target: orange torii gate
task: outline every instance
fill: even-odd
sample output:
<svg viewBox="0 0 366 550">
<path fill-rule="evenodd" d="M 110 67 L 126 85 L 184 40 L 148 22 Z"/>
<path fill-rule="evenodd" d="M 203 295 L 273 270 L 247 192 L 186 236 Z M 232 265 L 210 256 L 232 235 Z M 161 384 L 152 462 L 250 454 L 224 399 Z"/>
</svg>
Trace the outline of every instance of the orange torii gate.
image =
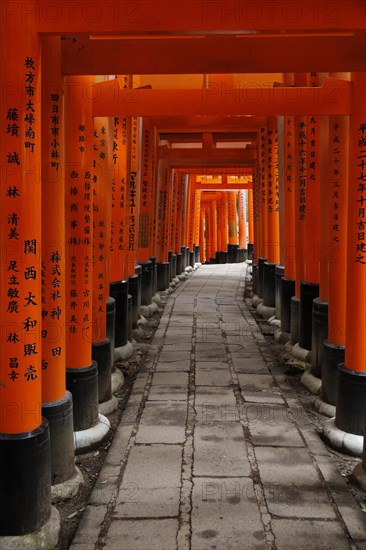
<svg viewBox="0 0 366 550">
<path fill-rule="evenodd" d="M 354 91 L 347 83 L 342 89 L 332 82 L 316 91 L 303 88 L 297 90 L 301 97 L 292 102 L 294 89 L 286 87 L 279 91 L 259 91 L 256 103 L 246 88 L 231 96 L 211 85 L 201 97 L 197 90 L 173 93 L 150 90 L 138 90 L 133 93 L 143 106 L 140 110 L 129 102 L 127 93 L 117 94 L 117 108 L 124 116 L 165 115 L 220 115 L 272 114 L 290 116 L 351 116 L 348 214 L 346 218 L 349 274 L 347 283 L 346 334 L 346 366 L 339 389 L 337 424 L 353 432 L 363 432 L 364 408 L 359 396 L 347 393 L 355 378 L 362 385 L 364 371 L 364 305 L 362 297 L 353 290 L 355 286 L 363 293 L 365 270 L 363 264 L 363 190 L 354 184 L 360 177 L 363 182 L 363 152 L 365 116 L 363 99 L 365 92 L 364 62 L 358 54 L 365 42 L 357 31 L 354 36 L 301 37 L 310 49 L 288 46 L 294 43 L 299 45 L 298 31 L 311 28 L 322 33 L 326 31 L 363 30 L 365 26 L 364 5 L 356 0 L 338 3 L 338 20 L 327 20 L 323 4 L 316 4 L 317 14 L 314 18 L 314 3 L 303 3 L 300 16 L 295 21 L 285 17 L 287 1 L 279 0 L 272 9 L 264 0 L 257 2 L 261 15 L 256 22 L 250 19 L 246 5 L 239 6 L 239 17 L 227 17 L 226 6 L 220 1 L 201 4 L 191 0 L 175 5 L 160 1 L 140 0 L 131 7 L 138 12 L 138 22 L 128 11 L 132 5 L 117 2 L 112 5 L 99 0 L 92 3 L 38 2 L 33 1 L 16 3 L 4 0 L 1 5 L 0 30 L 0 69 L 3 97 L 0 113 L 5 126 L 0 134 L 3 176 L 1 211 L 1 237 L 5 268 L 1 273 L 3 291 L 0 312 L 6 333 L 1 352 L 0 377 L 1 406 L 0 439 L 2 468 L 7 475 L 0 485 L 2 522 L 0 536 L 21 535 L 35 531 L 44 526 L 53 512 L 50 505 L 50 467 L 46 456 L 49 448 L 47 423 L 41 418 L 43 345 L 37 330 L 42 326 L 41 282 L 39 274 L 41 270 L 41 245 L 47 223 L 41 214 L 41 140 L 40 114 L 43 108 L 40 93 L 40 36 L 51 34 L 62 36 L 122 34 L 140 35 L 154 33 L 158 27 L 165 33 L 201 29 L 203 33 L 241 31 L 244 20 L 246 29 L 258 32 L 273 28 L 294 34 L 269 42 L 270 37 L 254 37 L 262 47 L 267 43 L 268 56 L 255 49 L 258 70 L 265 71 L 273 61 L 273 53 L 281 71 L 298 71 L 353 70 Z M 177 64 L 177 71 L 186 71 L 190 50 L 196 45 L 196 71 L 212 45 L 212 37 L 204 44 L 194 38 L 186 42 L 186 59 Z M 66 351 L 77 371 L 92 358 L 83 343 L 79 350 L 66 341 Z M 241 70 L 251 70 L 237 53 L 230 36 L 223 36 L 221 45 L 241 64 Z M 28 449 L 23 462 L 16 462 L 25 441 L 26 432 Z M 145 40 L 136 63 L 142 63 L 150 41 Z M 173 60 L 183 48 L 177 43 L 171 44 Z M 90 289 L 84 260 L 84 272 L 77 275 L 85 278 L 85 290 Z M 79 141 L 66 153 L 74 156 L 83 140 Z M 90 307 L 83 304 L 86 332 Z M 88 56 L 99 63 L 104 59 L 101 48 L 98 55 Z M 66 281 L 71 289 L 71 270 L 76 266 L 70 264 Z M 87 76 L 94 74 L 85 61 L 81 61 Z M 36 457 L 32 451 L 40 443 L 43 452 Z M 85 100 L 74 119 L 88 109 Z M 219 65 L 211 65 L 213 72 L 225 67 L 225 60 Z M 171 58 L 159 69 L 168 71 L 172 63 Z M 90 222 L 83 218 L 81 228 L 90 230 Z M 245 46 L 251 51 L 254 44 L 251 36 Z M 338 102 L 327 101 L 334 91 L 337 95 Z M 70 80 L 65 83 L 68 94 L 73 89 Z M 96 112 L 102 116 L 116 116 L 108 112 Z M 157 41 L 151 49 L 153 55 L 159 45 Z M 18 296 L 23 308 L 9 302 L 17 302 Z M 267 238 L 257 230 L 258 239 Z M 62 385 L 53 399 L 62 394 Z M 345 422 L 342 411 L 350 414 Z M 83 198 L 83 206 L 88 206 L 88 199 Z M 71 125 L 70 115 L 64 121 Z M 329 290 L 329 304 L 333 300 Z"/>
</svg>

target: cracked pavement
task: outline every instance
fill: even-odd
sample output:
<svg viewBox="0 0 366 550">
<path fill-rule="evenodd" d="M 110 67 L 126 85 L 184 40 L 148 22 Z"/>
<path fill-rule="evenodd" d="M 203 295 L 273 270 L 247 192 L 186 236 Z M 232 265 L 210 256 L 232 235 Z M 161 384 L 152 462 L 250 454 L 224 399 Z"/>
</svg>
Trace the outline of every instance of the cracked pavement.
<svg viewBox="0 0 366 550">
<path fill-rule="evenodd" d="M 243 300 L 247 264 L 204 265 L 196 271 L 169 296 L 147 360 L 138 375 L 126 409 L 71 546 L 73 550 L 89 549 L 128 550 L 226 550 L 360 549 L 366 547 L 366 521 L 344 480 L 283 373 L 276 365 L 264 338 Z"/>
</svg>

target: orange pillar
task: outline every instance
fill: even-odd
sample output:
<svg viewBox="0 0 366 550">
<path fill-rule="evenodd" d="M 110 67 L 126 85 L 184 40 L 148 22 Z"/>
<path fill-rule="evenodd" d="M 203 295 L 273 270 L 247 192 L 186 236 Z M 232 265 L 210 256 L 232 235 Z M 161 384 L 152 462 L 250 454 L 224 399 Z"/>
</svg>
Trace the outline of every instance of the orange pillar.
<svg viewBox="0 0 366 550">
<path fill-rule="evenodd" d="M 185 174 L 177 173 L 176 183 L 177 189 L 176 215 L 175 229 L 174 242 L 174 249 L 179 252 L 182 246 L 184 246 L 183 231 L 183 216 L 184 200 Z"/>
<path fill-rule="evenodd" d="M 74 428 L 77 432 L 91 428 L 98 423 L 98 392 L 97 365 L 92 359 L 92 307 L 93 255 L 93 134 L 92 103 L 87 98 L 88 89 L 92 84 L 92 78 L 86 77 L 66 77 L 65 84 L 72 93 L 67 93 L 65 100 L 65 157 L 66 166 L 65 181 L 66 190 L 65 201 L 66 241 L 67 245 L 66 274 L 66 385 L 73 395 L 74 409 Z M 86 392 L 85 388 L 86 380 L 91 383 Z"/>
<path fill-rule="evenodd" d="M 201 246 L 200 223 L 201 215 L 200 217 L 201 205 L 201 191 L 194 191 L 195 202 L 194 217 L 193 235 L 194 239 L 193 242 L 197 247 L 198 254 L 196 254 L 196 261 L 201 262 L 200 255 Z"/>
<path fill-rule="evenodd" d="M 223 219 L 222 198 L 222 192 L 221 192 L 219 193 L 218 194 L 219 198 L 217 201 L 217 251 L 222 254 L 223 248 Z"/>
<path fill-rule="evenodd" d="M 267 169 L 268 163 L 268 136 L 266 127 L 261 127 L 260 132 L 260 141 L 258 155 L 260 186 L 260 193 L 261 197 L 260 204 L 260 232 L 261 236 L 260 243 L 261 247 L 258 251 L 258 256 L 267 259 L 268 253 L 268 211 L 267 207 L 268 195 L 268 173 Z"/>
<path fill-rule="evenodd" d="M 344 431 L 358 435 L 364 434 L 366 416 L 365 412 L 366 356 L 366 317 L 365 313 L 366 295 L 366 147 L 366 104 L 364 100 L 366 93 L 366 72 L 351 73 L 351 79 L 353 83 L 353 110 L 350 120 L 349 161 L 348 208 L 347 221 L 347 272 L 346 295 L 346 338 L 345 361 L 344 366 L 338 369 L 338 382 L 336 420 L 337 427 Z"/>
<path fill-rule="evenodd" d="M 229 244 L 238 244 L 238 239 L 237 216 L 237 192 L 229 192 L 228 201 L 228 220 L 229 240 Z"/>
<path fill-rule="evenodd" d="M 280 260 L 279 233 L 279 194 L 278 171 L 278 142 L 277 123 L 275 117 L 269 117 L 268 121 L 267 136 L 267 187 L 266 191 L 267 197 L 267 258 L 270 263 L 278 264 Z"/>
<path fill-rule="evenodd" d="M 1 167 L 0 234 L 2 257 L 0 310 L 2 334 L 0 369 L 0 462 L 2 474 L 0 480 L 0 546 L 7 547 L 7 543 L 2 541 L 3 536 L 22 535 L 36 531 L 48 521 L 51 511 L 49 441 L 48 421 L 42 419 L 41 408 L 42 401 L 41 392 L 42 369 L 41 330 L 42 316 L 41 277 L 41 109 L 40 98 L 41 60 L 39 39 L 28 18 L 18 27 L 11 16 L 5 24 L 4 17 L 0 22 L 0 83 L 3 93 L 0 108 L 1 121 L 0 144 Z"/>
<path fill-rule="evenodd" d="M 205 230 L 205 210 L 204 203 L 201 202 L 200 213 L 199 234 L 200 257 L 201 264 L 206 262 L 206 251 Z"/>
<path fill-rule="evenodd" d="M 195 181 L 195 176 L 191 175 L 188 175 L 187 198 L 187 244 L 192 251 L 195 245 L 198 245 L 198 239 L 195 240 L 195 226 L 197 213 L 195 207 L 195 187 L 194 189 Z"/>
<path fill-rule="evenodd" d="M 283 219 L 283 231 L 282 254 L 284 262 L 284 276 L 281 283 L 281 330 L 286 333 L 291 333 L 291 298 L 296 294 L 295 284 L 296 272 L 297 244 L 295 238 L 295 217 L 300 213 L 295 211 L 295 198 L 298 194 L 298 188 L 296 179 L 297 171 L 297 167 L 295 155 L 295 121 L 293 116 L 285 116 L 283 122 Z"/>
<path fill-rule="evenodd" d="M 168 249 L 170 237 L 170 216 L 171 208 L 170 210 L 171 194 L 171 171 L 166 162 L 160 160 L 159 163 L 158 176 L 157 195 L 156 199 L 157 217 L 157 261 L 161 263 L 167 261 L 168 255 Z"/>
<path fill-rule="evenodd" d="M 229 193 L 224 191 L 223 195 L 223 199 L 222 203 L 223 211 L 222 220 L 223 218 L 222 227 L 222 251 L 227 253 L 229 241 L 229 232 L 228 213 Z"/>
<path fill-rule="evenodd" d="M 109 402 L 108 408 L 113 411 L 118 402 L 112 397 L 111 386 L 111 373 L 113 365 L 113 357 L 112 342 L 107 336 L 106 324 L 107 318 L 106 305 L 109 294 L 110 268 L 110 258 L 109 254 L 111 233 L 111 172 L 109 168 L 108 143 L 108 130 L 109 118 L 94 117 L 93 169 L 93 296 L 92 300 L 93 320 L 93 334 L 92 357 L 98 364 L 98 389 L 99 403 Z"/>
<path fill-rule="evenodd" d="M 246 198 L 247 192 L 242 189 L 239 193 L 238 209 L 239 219 L 239 248 L 243 249 L 247 249 L 247 224 L 246 207 L 247 209 L 246 202 Z"/>
<path fill-rule="evenodd" d="M 216 257 L 216 253 L 218 249 L 217 244 L 217 201 L 215 200 L 211 200 L 210 203 L 210 224 L 211 228 L 212 252 L 212 257 L 214 258 Z"/>
<path fill-rule="evenodd" d="M 248 243 L 253 244 L 254 242 L 254 214 L 253 193 L 253 189 L 248 189 L 248 196 L 247 194 L 248 202 Z"/>
<path fill-rule="evenodd" d="M 137 262 L 138 240 L 138 221 L 139 217 L 138 213 L 140 184 L 140 143 L 141 139 L 140 134 L 140 125 L 141 119 L 138 117 L 133 117 L 130 121 L 130 140 L 128 172 L 127 180 L 128 184 L 127 189 L 126 218 L 125 217 L 126 235 L 126 246 L 127 256 L 126 277 L 134 275 Z"/>
<path fill-rule="evenodd" d="M 304 278 L 300 283 L 299 330 L 299 346 L 310 351 L 313 347 L 312 370 L 313 374 L 319 375 L 317 367 L 317 343 L 313 341 L 313 327 L 318 322 L 313 320 L 313 301 L 319 297 L 320 239 L 320 183 L 319 179 L 320 157 L 320 116 L 308 116 L 304 121 L 305 146 L 306 152 L 304 158 L 306 169 L 304 222 L 305 220 L 304 237 Z M 306 80 L 308 86 L 315 87 L 319 86 L 319 73 L 309 73 Z M 316 303 L 317 310 L 323 310 L 323 304 Z"/>
<path fill-rule="evenodd" d="M 49 420 L 51 447 L 51 473 L 52 485 L 56 485 L 69 479 L 75 475 L 72 400 L 72 395 L 66 388 L 65 307 L 66 303 L 65 272 L 65 210 L 56 206 L 65 203 L 65 171 L 63 105 L 63 78 L 61 74 L 61 44 L 58 37 L 43 36 L 41 40 L 42 48 L 42 398 L 43 404 L 42 415 Z M 73 484 L 74 494 L 78 491 L 80 482 Z M 60 414 L 63 418 L 62 427 L 58 420 Z"/>
<path fill-rule="evenodd" d="M 112 204 L 111 227 L 110 258 L 110 296 L 115 299 L 115 333 L 114 338 L 115 358 L 121 355 L 128 342 L 128 282 L 127 255 L 128 231 L 126 227 L 126 217 L 127 203 L 129 199 L 127 186 L 129 165 L 130 119 L 122 116 L 115 116 L 109 124 L 109 146 L 112 158 Z M 131 85 L 130 77 L 124 77 L 124 89 L 128 89 Z"/>
<path fill-rule="evenodd" d="M 259 171 L 259 166 L 257 163 L 257 167 L 253 176 L 253 227 L 254 225 L 253 240 L 254 247 L 253 256 L 253 266 L 258 266 L 258 259 L 260 256 L 260 251 L 262 250 L 261 239 L 262 238 L 261 231 L 261 179 Z M 253 278 L 254 286 L 256 283 L 255 281 L 257 277 L 256 272 L 257 274 L 256 267 L 253 270 Z M 256 293 L 256 288 L 252 290 Z"/>
<path fill-rule="evenodd" d="M 321 364 L 322 372 L 322 388 L 321 397 L 324 402 L 336 405 L 336 389 L 337 365 L 344 362 L 345 346 L 346 318 L 347 234 L 347 205 L 348 183 L 349 145 L 349 118 L 344 116 L 330 116 L 329 121 L 329 159 L 328 170 L 324 177 L 327 184 L 328 198 L 327 220 L 329 227 L 329 239 L 327 250 L 329 277 L 328 281 L 329 291 L 328 303 L 329 307 L 328 318 L 328 339 L 324 342 L 323 355 Z"/>
<path fill-rule="evenodd" d="M 154 131 L 152 126 L 145 120 L 143 121 L 142 138 L 141 161 L 142 165 L 140 198 L 139 211 L 139 227 L 138 250 L 138 257 L 140 262 L 147 262 L 153 251 L 151 240 L 151 225 L 154 214 L 152 206 L 152 189 L 153 183 L 152 178 L 153 174 L 154 136 Z"/>
</svg>

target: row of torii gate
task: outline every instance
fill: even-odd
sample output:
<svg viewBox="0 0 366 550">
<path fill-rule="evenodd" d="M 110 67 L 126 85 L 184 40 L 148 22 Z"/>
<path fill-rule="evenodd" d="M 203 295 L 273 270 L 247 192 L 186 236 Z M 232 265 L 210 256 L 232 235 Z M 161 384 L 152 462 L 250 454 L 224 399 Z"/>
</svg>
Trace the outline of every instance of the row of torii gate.
<svg viewBox="0 0 366 550">
<path fill-rule="evenodd" d="M 105 437 L 110 427 L 105 414 L 114 406 L 111 376 L 113 351 L 118 358 L 130 354 L 129 327 L 136 326 L 140 299 L 147 312 L 154 310 L 154 292 L 168 288 L 171 280 L 199 262 L 242 261 L 248 252 L 253 261 L 254 302 L 265 317 L 277 312 L 283 335 L 290 334 L 294 355 L 308 360 L 311 349 L 311 379 L 323 378 L 319 407 L 336 406 L 336 419 L 330 421 L 327 436 L 349 452 L 361 455 L 366 415 L 366 303 L 366 129 L 365 2 L 355 0 L 330 3 L 193 1 L 75 2 L 33 1 L 1 2 L 0 37 L 1 124 L 0 135 L 1 173 L 0 228 L 1 247 L 0 452 L 0 546 L 10 548 L 25 536 L 37 537 L 46 531 L 56 533 L 57 513 L 51 505 L 51 493 L 61 495 L 64 486 L 78 488 L 82 481 L 74 463 L 74 436 L 79 453 Z M 134 75 L 205 75 L 202 86 L 156 89 Z M 258 77 L 237 85 L 233 73 L 258 73 Z M 282 73 L 278 83 L 267 85 L 265 73 Z"/>
</svg>

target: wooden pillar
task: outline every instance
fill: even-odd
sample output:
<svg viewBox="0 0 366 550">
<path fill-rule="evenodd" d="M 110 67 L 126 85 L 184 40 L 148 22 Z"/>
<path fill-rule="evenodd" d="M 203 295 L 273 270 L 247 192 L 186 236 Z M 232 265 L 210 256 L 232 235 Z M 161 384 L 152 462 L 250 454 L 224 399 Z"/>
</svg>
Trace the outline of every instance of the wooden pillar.
<svg viewBox="0 0 366 550">
<path fill-rule="evenodd" d="M 307 117 L 303 116 L 296 116 L 294 121 L 295 139 L 295 162 L 297 167 L 295 185 L 295 226 L 296 256 L 296 297 L 300 298 L 300 283 L 304 280 L 305 274 L 305 236 L 306 204 L 306 183 L 307 169 L 306 156 L 307 134 L 306 129 L 307 121 Z M 295 75 L 295 84 L 298 86 L 306 86 L 306 74 Z"/>
<path fill-rule="evenodd" d="M 177 173 L 176 183 L 177 191 L 177 198 L 175 215 L 176 215 L 175 231 L 174 240 L 174 250 L 180 252 L 181 246 L 185 246 L 185 243 L 183 235 L 183 222 L 184 204 L 185 184 L 186 178 L 185 174 Z"/>
<path fill-rule="evenodd" d="M 308 116 L 306 123 L 306 186 L 305 237 L 304 255 L 305 266 L 304 281 L 312 283 L 319 283 L 319 272 L 320 250 L 319 238 L 320 236 L 320 184 L 319 180 L 320 150 L 320 116 Z M 309 73 L 307 80 L 308 86 L 315 87 L 319 86 L 319 73 Z"/>
<path fill-rule="evenodd" d="M 284 233 L 283 252 L 285 271 L 285 275 L 287 279 L 294 280 L 296 276 L 296 256 L 297 248 L 295 238 L 295 181 L 297 165 L 295 163 L 295 129 L 293 116 L 286 116 L 284 119 Z"/>
<path fill-rule="evenodd" d="M 247 218 L 246 214 L 247 206 L 247 192 L 244 190 L 240 190 L 239 193 L 238 209 L 239 219 L 239 248 L 243 249 L 247 249 Z"/>
<path fill-rule="evenodd" d="M 106 304 L 109 296 L 110 266 L 111 214 L 111 183 L 112 175 L 109 164 L 108 137 L 108 131 L 109 118 L 94 117 L 93 169 L 93 291 L 92 307 L 93 311 L 93 336 L 92 357 L 98 364 L 98 389 L 99 403 L 110 402 L 109 408 L 115 407 L 117 403 L 112 397 L 111 384 L 111 375 L 113 364 L 113 357 L 112 342 L 107 336 L 107 319 Z"/>
<path fill-rule="evenodd" d="M 187 223 L 186 221 L 187 229 L 187 244 L 192 251 L 194 245 L 199 245 L 199 238 L 200 237 L 196 238 L 195 228 L 197 224 L 196 219 L 198 213 L 195 208 L 196 204 L 196 193 L 194 185 L 195 185 L 195 176 L 191 175 L 187 175 L 188 180 L 187 187 Z"/>
<path fill-rule="evenodd" d="M 275 117 L 269 117 L 268 121 L 267 136 L 267 147 L 266 152 L 267 166 L 266 164 L 267 174 L 266 203 L 267 215 L 267 256 L 268 261 L 275 264 L 279 264 L 280 258 L 279 233 L 279 192 L 278 169 L 278 141 L 277 122 Z"/>
<path fill-rule="evenodd" d="M 41 268 L 41 104 L 40 100 L 41 62 L 39 39 L 28 18 L 19 26 L 11 16 L 7 22 L 0 20 L 0 84 L 4 94 L 0 103 L 0 146 L 1 166 L 0 235 L 2 254 L 0 315 L 1 319 L 2 340 L 0 352 L 0 466 L 2 473 L 0 480 L 0 547 L 11 547 L 3 537 L 23 535 L 34 532 L 46 524 L 51 514 L 51 480 L 49 434 L 48 422 L 42 419 L 42 360 L 41 337 L 42 323 Z"/>
<path fill-rule="evenodd" d="M 143 120 L 141 161 L 142 165 L 140 198 L 139 213 L 139 227 L 138 250 L 138 259 L 142 262 L 147 262 L 153 253 L 153 245 L 151 241 L 152 227 L 154 212 L 152 199 L 153 195 L 152 186 L 153 188 L 153 169 L 154 143 L 154 129 L 145 119 Z"/>
<path fill-rule="evenodd" d="M 200 224 L 200 220 L 201 200 L 202 192 L 196 190 L 194 196 L 195 194 L 195 214 L 194 231 L 193 236 L 194 234 L 194 242 L 199 244 L 201 247 Z"/>
<path fill-rule="evenodd" d="M 229 244 L 238 244 L 238 239 L 237 216 L 237 192 L 229 192 L 228 197 L 228 220 L 229 240 Z"/>
<path fill-rule="evenodd" d="M 138 226 L 139 214 L 138 210 L 139 204 L 140 182 L 141 171 L 140 170 L 140 154 L 141 132 L 140 127 L 141 119 L 138 117 L 132 117 L 130 121 L 130 140 L 129 155 L 128 174 L 127 178 L 128 183 L 127 196 L 125 225 L 126 227 L 126 234 L 127 268 L 126 277 L 131 276 L 135 274 L 135 267 L 137 263 L 138 241 Z"/>
<path fill-rule="evenodd" d="M 260 141 L 258 154 L 261 196 L 260 219 L 260 232 L 261 236 L 260 243 L 261 247 L 258 252 L 260 257 L 267 258 L 268 256 L 268 207 L 267 209 L 268 195 L 268 137 L 267 128 L 263 127 L 260 130 Z"/>
<path fill-rule="evenodd" d="M 222 242 L 223 252 L 227 252 L 229 241 L 229 225 L 228 220 L 229 198 L 229 193 L 224 191 L 223 196 L 223 201 L 222 205 L 223 209 L 223 215 L 222 220 L 223 218 L 222 227 Z"/>
<path fill-rule="evenodd" d="M 253 189 L 248 189 L 248 196 L 247 194 L 248 202 L 248 243 L 254 244 L 254 206 L 253 193 Z"/>
<path fill-rule="evenodd" d="M 346 338 L 345 363 L 338 371 L 338 384 L 336 418 L 336 426 L 344 431 L 359 435 L 364 435 L 366 417 L 365 413 L 366 359 L 366 341 L 365 337 L 366 325 L 365 305 L 366 301 L 366 144 L 366 105 L 364 100 L 366 92 L 366 72 L 351 73 L 351 79 L 353 83 L 353 110 L 350 120 L 349 155 L 349 173 L 347 227 L 347 272 L 346 295 Z"/>
<path fill-rule="evenodd" d="M 74 430 L 78 432 L 94 427 L 98 422 L 98 393 L 97 364 L 92 359 L 92 324 L 93 258 L 93 136 L 92 103 L 87 98 L 87 93 L 93 81 L 91 77 L 66 77 L 65 84 L 72 93 L 68 93 L 65 98 L 65 155 L 66 169 L 65 180 L 66 192 L 65 196 L 67 257 L 66 264 L 66 375 L 67 387 L 73 395 L 74 413 Z"/>
<path fill-rule="evenodd" d="M 42 50 L 42 209 L 42 402 L 42 415 L 49 420 L 51 449 L 51 473 L 52 485 L 57 485 L 66 481 L 75 475 L 72 395 L 66 388 L 66 358 L 65 335 L 66 312 L 65 245 L 65 210 L 57 205 L 64 204 L 65 198 L 64 120 L 63 115 L 63 77 L 61 73 L 61 43 L 59 37 L 43 36 L 41 40 Z M 77 494 L 82 476 L 73 486 L 73 494 Z M 63 418 L 62 424 L 58 420 L 61 414 Z"/>
<path fill-rule="evenodd" d="M 166 162 L 159 160 L 157 195 L 156 200 L 157 218 L 157 262 L 166 262 L 168 257 L 168 250 L 170 230 L 170 212 L 171 190 L 171 171 Z"/>
<path fill-rule="evenodd" d="M 258 264 L 258 259 L 260 256 L 260 251 L 262 250 L 261 217 L 261 209 L 262 205 L 261 194 L 261 176 L 259 170 L 259 165 L 258 163 L 255 172 L 253 175 L 253 207 L 254 245 L 254 251 L 253 262 L 256 267 Z"/>
<path fill-rule="evenodd" d="M 217 242 L 218 244 L 217 225 L 217 201 L 215 200 L 211 200 L 210 203 L 210 216 L 211 236 L 212 246 L 211 250 L 212 256 L 214 259 L 216 257 L 216 253 L 218 249 Z"/>
<path fill-rule="evenodd" d="M 204 203 L 201 202 L 200 213 L 199 234 L 200 256 L 201 262 L 204 263 L 206 262 L 206 250 L 205 229 L 205 208 Z"/>
</svg>

